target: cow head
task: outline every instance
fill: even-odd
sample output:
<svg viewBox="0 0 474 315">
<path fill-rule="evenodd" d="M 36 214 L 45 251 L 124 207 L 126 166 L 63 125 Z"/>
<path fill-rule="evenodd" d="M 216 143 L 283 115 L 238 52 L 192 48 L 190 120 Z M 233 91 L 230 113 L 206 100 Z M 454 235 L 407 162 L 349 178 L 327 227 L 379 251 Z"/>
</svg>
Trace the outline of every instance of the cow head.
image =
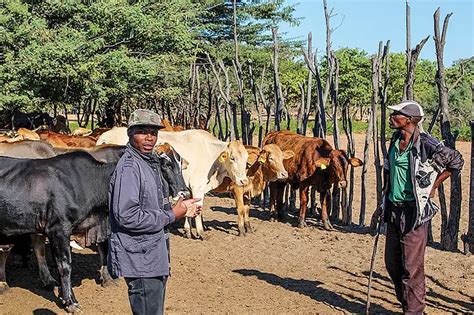
<svg viewBox="0 0 474 315">
<path fill-rule="evenodd" d="M 328 172 L 329 176 L 329 183 L 334 184 L 338 184 L 340 188 L 345 188 L 347 185 L 347 173 L 349 166 L 357 167 L 363 165 L 363 163 L 360 159 L 356 158 L 349 158 L 344 150 L 331 150 L 329 156 L 330 157 L 321 157 L 317 159 L 315 163 L 317 168 L 323 171 Z"/>
<path fill-rule="evenodd" d="M 294 156 L 294 152 L 290 150 L 282 151 L 277 145 L 273 144 L 268 144 L 263 147 L 260 153 L 258 158 L 258 162 L 262 164 L 262 169 L 265 176 L 265 180 L 269 181 L 284 180 L 288 179 L 288 172 L 284 169 L 283 161 L 291 158 Z"/>
<path fill-rule="evenodd" d="M 246 174 L 246 165 L 248 157 L 248 153 L 247 151 L 241 142 L 237 140 L 238 141 L 232 141 L 228 144 L 226 149 L 220 154 L 219 158 L 219 162 L 222 163 L 232 181 L 239 186 L 243 186 L 249 183 Z"/>
<path fill-rule="evenodd" d="M 178 199 L 179 197 L 188 198 L 190 197 L 190 193 L 185 183 L 184 179 L 182 175 L 182 163 L 183 161 L 179 155 L 174 150 L 171 146 L 167 144 L 163 144 L 156 147 L 156 151 L 158 156 L 160 160 L 161 170 L 163 177 L 168 185 L 170 194 L 172 195 L 173 199 Z"/>
</svg>

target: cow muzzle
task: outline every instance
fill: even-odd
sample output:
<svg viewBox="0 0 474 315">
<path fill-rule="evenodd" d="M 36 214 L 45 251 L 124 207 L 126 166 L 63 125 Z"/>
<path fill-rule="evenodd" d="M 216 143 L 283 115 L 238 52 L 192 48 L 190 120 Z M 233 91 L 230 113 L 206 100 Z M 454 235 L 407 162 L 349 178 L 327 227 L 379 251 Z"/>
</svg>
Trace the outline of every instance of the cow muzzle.
<svg viewBox="0 0 474 315">
<path fill-rule="evenodd" d="M 179 191 L 175 197 L 172 199 L 176 200 L 180 199 L 178 198 L 188 199 L 192 196 L 191 195 L 189 191 Z"/>
<path fill-rule="evenodd" d="M 288 172 L 286 171 L 281 171 L 283 172 L 279 172 L 277 175 L 277 179 L 280 180 L 286 180 L 288 177 Z"/>
<path fill-rule="evenodd" d="M 347 186 L 347 181 L 340 181 L 338 184 L 339 188 L 346 188 Z"/>
<path fill-rule="evenodd" d="M 247 178 L 243 178 L 245 179 L 238 179 L 236 180 L 236 184 L 239 186 L 244 186 L 248 184 L 249 182 Z"/>
</svg>

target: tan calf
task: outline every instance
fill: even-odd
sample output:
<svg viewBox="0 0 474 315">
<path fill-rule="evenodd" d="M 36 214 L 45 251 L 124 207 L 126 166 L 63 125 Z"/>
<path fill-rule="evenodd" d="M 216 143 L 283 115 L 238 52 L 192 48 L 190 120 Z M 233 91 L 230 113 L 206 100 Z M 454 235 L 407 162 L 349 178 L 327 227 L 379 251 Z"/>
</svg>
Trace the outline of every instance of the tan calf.
<svg viewBox="0 0 474 315">
<path fill-rule="evenodd" d="M 238 186 L 227 177 L 220 186 L 213 190 L 213 192 L 231 192 L 235 199 L 238 216 L 238 227 L 240 236 L 245 236 L 246 233 L 252 233 L 249 218 L 249 214 L 251 199 L 256 196 L 260 195 L 263 191 L 266 182 L 271 182 L 279 180 L 287 180 L 288 174 L 283 165 L 283 161 L 292 158 L 295 154 L 290 150 L 282 151 L 276 144 L 268 144 L 261 149 L 251 146 L 245 146 L 249 156 L 247 162 L 248 167 L 247 172 L 248 184 L 242 186 Z"/>
</svg>

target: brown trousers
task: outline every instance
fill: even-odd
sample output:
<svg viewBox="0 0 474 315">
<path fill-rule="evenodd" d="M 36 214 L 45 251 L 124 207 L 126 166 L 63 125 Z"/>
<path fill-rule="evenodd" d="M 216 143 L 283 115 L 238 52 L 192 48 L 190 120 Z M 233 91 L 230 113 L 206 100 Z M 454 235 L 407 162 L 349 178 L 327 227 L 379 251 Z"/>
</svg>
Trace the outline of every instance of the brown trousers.
<svg viewBox="0 0 474 315">
<path fill-rule="evenodd" d="M 428 223 L 425 223 L 413 229 L 413 219 L 416 214 L 416 207 L 412 204 L 408 205 L 396 206 L 389 202 L 388 209 L 390 212 L 387 227 L 385 250 L 385 264 L 388 272 L 394 284 L 397 298 L 401 302 L 403 310 L 405 314 L 422 314 L 425 307 L 425 295 L 426 297 L 424 266 L 424 260 L 428 231 Z"/>
</svg>

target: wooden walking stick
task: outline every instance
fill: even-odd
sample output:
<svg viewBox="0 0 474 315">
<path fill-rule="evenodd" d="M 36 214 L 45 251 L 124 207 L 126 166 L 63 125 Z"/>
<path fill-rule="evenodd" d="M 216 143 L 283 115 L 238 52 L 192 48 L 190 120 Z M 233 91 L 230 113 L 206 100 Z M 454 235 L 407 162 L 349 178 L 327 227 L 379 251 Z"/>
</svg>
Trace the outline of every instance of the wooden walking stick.
<svg viewBox="0 0 474 315">
<path fill-rule="evenodd" d="M 377 225 L 375 239 L 372 254 L 370 267 L 368 285 L 367 295 L 366 310 L 365 314 L 369 315 L 370 303 L 371 291 L 372 279 L 373 271 L 375 263 L 376 254 L 379 237 L 382 223 L 382 216 L 379 216 L 377 220 Z"/>
</svg>

